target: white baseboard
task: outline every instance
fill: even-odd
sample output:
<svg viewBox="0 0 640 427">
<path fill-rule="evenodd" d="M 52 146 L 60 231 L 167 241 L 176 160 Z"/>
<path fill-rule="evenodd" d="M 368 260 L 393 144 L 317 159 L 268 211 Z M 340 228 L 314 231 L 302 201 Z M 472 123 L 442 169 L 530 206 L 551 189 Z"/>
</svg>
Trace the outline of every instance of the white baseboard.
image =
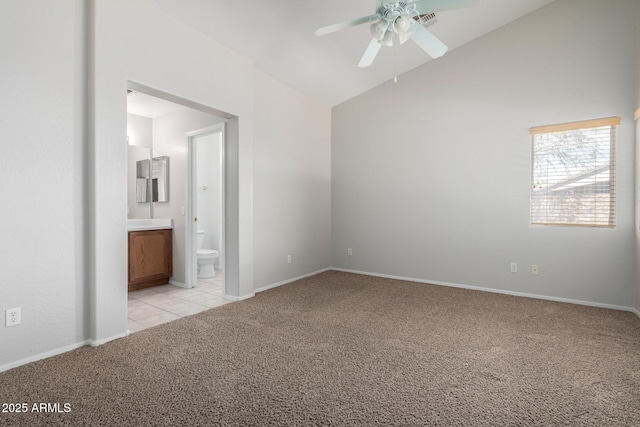
<svg viewBox="0 0 640 427">
<path fill-rule="evenodd" d="M 225 294 L 223 297 L 225 299 L 236 302 L 244 300 L 251 298 L 255 296 L 255 293 L 250 293 L 252 294 L 249 294 L 241 296 L 234 296 Z"/>
<path fill-rule="evenodd" d="M 543 295 L 504 290 L 452 283 L 398 276 L 366 272 L 339 268 L 332 268 L 332 270 L 378 277 L 394 279 L 428 284 L 474 290 L 523 297 L 559 302 L 610 309 L 625 311 L 635 311 L 638 315 L 638 311 L 631 307 L 599 303 L 587 301 L 563 298 Z"/>
<path fill-rule="evenodd" d="M 332 268 L 326 268 L 317 271 L 300 276 L 290 279 L 262 287 L 254 290 L 255 294 L 261 292 L 293 282 L 299 280 L 319 274 L 328 271 Z"/>
<path fill-rule="evenodd" d="M 88 340 L 88 344 L 93 347 L 97 347 L 107 343 L 114 340 L 126 337 L 130 334 L 128 330 L 124 333 L 120 334 L 106 338 L 98 340 Z"/>
<path fill-rule="evenodd" d="M 632 310 L 640 319 L 640 311 L 638 309 L 634 308 Z"/>
<path fill-rule="evenodd" d="M 172 280 L 171 280 L 168 282 L 172 285 L 173 285 L 187 289 L 189 289 L 185 283 L 179 282 Z"/>
<path fill-rule="evenodd" d="M 46 352 L 42 353 L 22 359 L 0 366 L 0 372 L 2 372 L 33 362 L 51 357 L 74 350 L 78 348 L 83 347 L 90 344 L 90 340 L 86 340 L 75 344 L 70 345 Z"/>
</svg>

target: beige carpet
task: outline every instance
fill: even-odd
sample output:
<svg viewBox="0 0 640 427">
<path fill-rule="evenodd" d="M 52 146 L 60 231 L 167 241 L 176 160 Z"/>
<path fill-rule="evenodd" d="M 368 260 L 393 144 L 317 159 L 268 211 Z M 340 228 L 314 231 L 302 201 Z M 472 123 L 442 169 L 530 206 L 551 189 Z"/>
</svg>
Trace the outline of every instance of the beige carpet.
<svg viewBox="0 0 640 427">
<path fill-rule="evenodd" d="M 640 426 L 640 319 L 630 313 L 349 274 L 332 271 L 258 294 L 255 298 L 228 305 L 146 330 L 98 348 L 84 348 L 0 374 L 0 403 L 37 402 L 69 404 L 70 413 L 0 413 L 0 425 L 225 425 L 259 425 L 547 426 Z"/>
</svg>

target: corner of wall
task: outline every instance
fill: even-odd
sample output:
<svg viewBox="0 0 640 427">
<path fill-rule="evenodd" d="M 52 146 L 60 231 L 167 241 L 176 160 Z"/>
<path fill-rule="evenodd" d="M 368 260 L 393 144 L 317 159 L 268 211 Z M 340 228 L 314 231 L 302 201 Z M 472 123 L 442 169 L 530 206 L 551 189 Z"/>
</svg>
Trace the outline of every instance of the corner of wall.
<svg viewBox="0 0 640 427">
<path fill-rule="evenodd" d="M 635 175 L 634 198 L 634 208 L 635 254 L 635 277 L 634 300 L 635 311 L 640 317 L 640 226 L 639 222 L 640 216 L 640 108 L 638 108 L 634 114 L 635 120 Z M 636 83 L 640 85 L 640 81 Z"/>
</svg>

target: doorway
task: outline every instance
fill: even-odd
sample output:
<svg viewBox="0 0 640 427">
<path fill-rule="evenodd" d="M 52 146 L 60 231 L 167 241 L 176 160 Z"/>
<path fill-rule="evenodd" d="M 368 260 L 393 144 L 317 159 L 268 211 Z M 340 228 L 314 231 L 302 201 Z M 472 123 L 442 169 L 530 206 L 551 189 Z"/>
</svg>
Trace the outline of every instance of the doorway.
<svg viewBox="0 0 640 427">
<path fill-rule="evenodd" d="M 127 316 L 128 331 L 132 332 L 232 302 L 227 298 L 226 280 L 230 275 L 232 283 L 237 274 L 226 274 L 225 263 L 231 261 L 233 266 L 234 253 L 228 258 L 225 248 L 226 215 L 225 194 L 237 192 L 237 186 L 226 186 L 225 148 L 227 144 L 225 132 L 225 118 L 212 113 L 211 109 L 180 100 L 134 84 L 129 84 L 128 92 L 136 92 L 127 101 L 128 122 L 135 122 L 135 129 L 128 129 L 129 158 L 133 161 L 133 177 L 128 178 L 127 191 L 135 194 L 127 194 L 129 220 L 137 217 L 154 219 L 169 218 L 173 220 L 174 271 L 170 284 L 152 287 L 129 293 Z M 197 202 L 198 182 L 189 177 L 197 172 L 197 140 L 213 145 L 209 151 L 218 153 L 210 162 L 211 170 L 216 169 L 214 182 L 203 184 L 211 194 L 214 186 L 217 191 L 217 204 L 209 209 L 215 212 L 216 221 L 206 226 L 208 232 L 207 247 L 216 249 L 219 254 L 215 264 L 217 277 L 199 281 L 197 274 L 197 227 L 194 220 L 197 214 Z M 150 157 L 164 155 L 171 158 L 170 188 L 168 200 L 164 203 L 152 201 L 145 204 L 136 200 L 136 185 L 135 166 L 139 159 L 131 154 L 134 149 L 139 151 L 143 139 L 148 139 L 149 143 L 145 150 L 150 153 Z"/>
<path fill-rule="evenodd" d="M 225 178 L 226 174 L 225 149 L 225 123 L 221 123 L 187 133 L 187 150 L 188 154 L 187 169 L 188 180 L 187 191 L 187 205 L 186 244 L 188 249 L 186 253 L 186 284 L 188 288 L 193 288 L 200 278 L 210 279 L 212 274 L 202 274 L 208 266 L 202 264 L 212 261 L 214 265 L 213 274 L 215 278 L 215 271 L 224 273 L 226 255 L 225 246 L 225 223 L 226 202 L 225 191 L 226 187 Z M 202 259 L 202 255 L 198 255 L 199 251 L 215 252 L 212 260 Z"/>
</svg>

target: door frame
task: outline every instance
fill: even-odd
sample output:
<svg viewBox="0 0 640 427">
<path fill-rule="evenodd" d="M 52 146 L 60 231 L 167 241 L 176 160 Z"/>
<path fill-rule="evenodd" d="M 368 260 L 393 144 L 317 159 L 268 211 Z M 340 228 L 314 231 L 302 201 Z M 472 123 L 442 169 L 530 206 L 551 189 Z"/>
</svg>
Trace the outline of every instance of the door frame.
<svg viewBox="0 0 640 427">
<path fill-rule="evenodd" d="M 221 206 L 222 223 L 221 232 L 221 242 L 219 250 L 219 262 L 226 274 L 226 214 L 226 121 L 217 124 L 193 131 L 187 133 L 187 167 L 186 198 L 185 257 L 185 284 L 187 288 L 193 288 L 197 282 L 197 165 L 197 148 L 196 139 L 203 136 L 221 134 L 220 160 L 221 188 L 222 195 Z M 226 295 L 226 275 L 223 283 L 223 295 Z"/>
</svg>

